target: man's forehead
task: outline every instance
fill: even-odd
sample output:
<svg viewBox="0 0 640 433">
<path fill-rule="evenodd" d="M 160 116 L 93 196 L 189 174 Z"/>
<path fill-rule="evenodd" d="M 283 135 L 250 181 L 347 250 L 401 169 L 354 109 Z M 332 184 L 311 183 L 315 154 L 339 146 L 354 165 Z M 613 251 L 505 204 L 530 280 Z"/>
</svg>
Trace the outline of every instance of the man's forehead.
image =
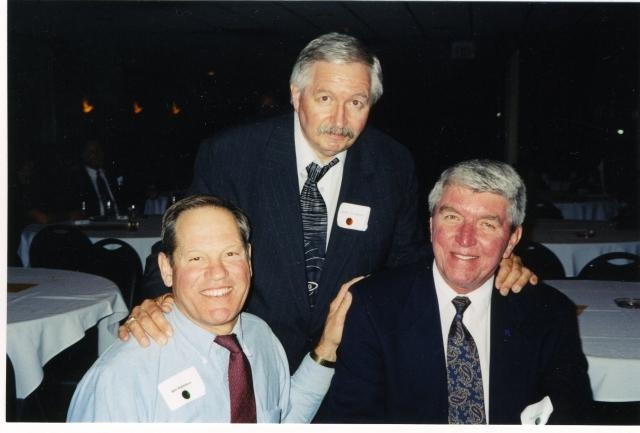
<svg viewBox="0 0 640 433">
<path fill-rule="evenodd" d="M 467 209 L 477 210 L 476 206 L 483 205 L 489 213 L 499 216 L 506 213 L 508 208 L 509 202 L 507 198 L 499 194 L 488 191 L 480 191 L 460 185 L 447 185 L 444 190 L 441 198 L 436 206 L 437 212 L 449 210 L 461 211 L 466 208 Z"/>
<path fill-rule="evenodd" d="M 212 206 L 205 206 L 183 211 L 178 217 L 176 221 L 176 234 L 178 238 L 181 233 L 192 232 L 197 229 L 199 233 L 214 234 L 235 234 L 241 240 L 240 228 L 233 214 L 226 209 Z"/>
<path fill-rule="evenodd" d="M 325 61 L 315 61 L 311 67 L 310 73 L 311 83 L 318 81 L 331 79 L 338 75 L 343 74 L 347 75 L 347 77 L 354 80 L 359 79 L 366 81 L 368 86 L 371 87 L 371 70 L 369 66 L 360 62 L 336 63 Z"/>
</svg>

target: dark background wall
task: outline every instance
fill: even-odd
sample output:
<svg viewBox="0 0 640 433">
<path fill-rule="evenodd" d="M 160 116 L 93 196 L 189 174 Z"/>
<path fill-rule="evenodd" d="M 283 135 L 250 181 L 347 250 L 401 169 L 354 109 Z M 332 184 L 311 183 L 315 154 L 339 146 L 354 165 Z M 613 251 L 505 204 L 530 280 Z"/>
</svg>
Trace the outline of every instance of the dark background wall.
<svg viewBox="0 0 640 433">
<path fill-rule="evenodd" d="M 43 172 L 57 175 L 75 163 L 79 143 L 89 137 L 98 137 L 106 146 L 110 164 L 119 170 L 136 195 L 143 197 L 147 185 L 154 184 L 160 189 L 183 192 L 191 181 L 193 161 L 200 141 L 221 128 L 253 118 L 290 110 L 288 80 L 296 55 L 314 37 L 329 31 L 349 32 L 375 49 L 383 65 L 385 94 L 372 111 L 370 124 L 392 135 L 412 151 L 419 166 L 422 188 L 427 192 L 441 170 L 458 161 L 474 157 L 504 159 L 507 129 L 505 125 L 509 62 L 516 50 L 520 55 L 518 166 L 560 178 L 576 170 L 592 169 L 604 158 L 613 192 L 623 201 L 637 200 L 639 47 L 638 4 L 578 3 L 282 2 L 38 2 L 10 0 L 8 4 L 8 54 L 9 154 L 26 151 L 35 155 Z M 474 42 L 473 59 L 452 58 L 453 42 Z M 81 110 L 84 98 L 95 108 L 87 114 Z M 133 112 L 134 101 L 143 109 L 138 115 Z M 181 110 L 177 115 L 172 112 L 173 103 Z"/>
</svg>

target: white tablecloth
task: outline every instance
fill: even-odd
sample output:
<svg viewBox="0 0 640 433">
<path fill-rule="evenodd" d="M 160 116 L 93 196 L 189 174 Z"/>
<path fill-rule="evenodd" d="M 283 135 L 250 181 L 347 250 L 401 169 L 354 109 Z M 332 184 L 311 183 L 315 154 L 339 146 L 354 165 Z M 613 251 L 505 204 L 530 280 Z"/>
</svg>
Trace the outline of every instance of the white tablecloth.
<svg viewBox="0 0 640 433">
<path fill-rule="evenodd" d="M 38 387 L 43 378 L 43 366 L 53 357 L 82 338 L 86 330 L 97 324 L 100 355 L 117 339 L 118 322 L 129 314 L 118 287 L 112 282 L 102 277 L 76 272 L 45 269 L 7 268 L 7 282 L 37 284 L 37 286 L 15 293 L 7 293 L 7 353 L 11 359 L 16 375 L 17 398 L 25 398 Z"/>
<path fill-rule="evenodd" d="M 561 212 L 565 219 L 578 220 L 594 220 L 605 221 L 609 220 L 617 215 L 618 203 L 614 198 L 603 197 L 590 199 L 579 197 L 574 200 L 562 201 L 554 201 L 553 203 Z"/>
<path fill-rule="evenodd" d="M 587 306 L 578 318 L 583 349 L 589 364 L 589 375 L 595 400 L 613 402 L 640 401 L 640 309 L 635 310 L 620 308 L 613 301 L 617 298 L 640 298 L 640 283 L 629 283 L 602 281 L 556 280 L 546 282 L 561 291 L 579 306 Z"/>
<path fill-rule="evenodd" d="M 139 227 L 137 231 L 117 230 L 107 230 L 109 229 L 94 230 L 93 227 L 97 224 L 104 226 L 108 223 L 93 223 L 88 226 L 78 225 L 76 227 L 84 231 L 93 243 L 106 238 L 115 238 L 126 242 L 132 246 L 138 254 L 144 266 L 147 257 L 151 252 L 151 248 L 160 238 L 161 225 L 162 215 L 150 215 L 147 217 L 139 219 Z M 45 225 L 39 224 L 31 224 L 23 230 L 18 253 L 25 267 L 29 267 L 29 248 L 32 241 L 35 236 Z"/>
<path fill-rule="evenodd" d="M 587 263 L 599 256 L 611 252 L 628 252 L 633 254 L 640 255 L 640 230 L 616 230 L 614 222 L 598 221 L 554 220 L 544 220 L 540 219 L 533 232 L 533 240 L 542 244 L 551 250 L 561 261 L 567 277 L 577 276 Z M 595 231 L 595 236 L 587 239 L 577 236 L 576 232 L 583 232 L 589 230 Z"/>
</svg>

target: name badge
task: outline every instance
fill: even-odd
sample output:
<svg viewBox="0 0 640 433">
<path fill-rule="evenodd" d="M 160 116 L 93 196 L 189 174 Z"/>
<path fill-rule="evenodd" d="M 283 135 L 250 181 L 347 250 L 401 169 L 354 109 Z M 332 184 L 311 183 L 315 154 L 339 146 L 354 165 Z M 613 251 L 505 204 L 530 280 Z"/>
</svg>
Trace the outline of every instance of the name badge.
<svg viewBox="0 0 640 433">
<path fill-rule="evenodd" d="M 203 382 L 195 367 L 191 367 L 164 381 L 158 385 L 158 390 L 171 410 L 174 411 L 188 403 L 193 401 L 205 395 L 205 387 Z"/>
<path fill-rule="evenodd" d="M 338 226 L 342 228 L 361 231 L 366 231 L 368 227 L 368 221 L 371 211 L 371 207 L 359 205 L 343 202 L 340 206 L 338 213 L 337 220 Z"/>
</svg>

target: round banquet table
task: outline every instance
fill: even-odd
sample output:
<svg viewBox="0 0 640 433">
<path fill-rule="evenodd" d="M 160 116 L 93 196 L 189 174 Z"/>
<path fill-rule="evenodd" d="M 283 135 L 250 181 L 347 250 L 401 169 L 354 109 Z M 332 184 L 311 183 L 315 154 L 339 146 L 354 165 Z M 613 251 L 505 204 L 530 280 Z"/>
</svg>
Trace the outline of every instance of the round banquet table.
<svg viewBox="0 0 640 433">
<path fill-rule="evenodd" d="M 575 280 L 554 280 L 546 282 L 569 297 L 578 307 L 579 330 L 583 349 L 589 364 L 589 373 L 594 399 L 598 401 L 615 402 L 640 401 L 640 309 L 627 309 L 618 307 L 613 300 L 619 298 L 640 298 L 640 283 Z"/>
<path fill-rule="evenodd" d="M 139 227 L 137 231 L 128 231 L 126 228 L 126 221 L 92 222 L 86 225 L 75 225 L 86 234 L 93 243 L 106 238 L 115 238 L 126 242 L 134 248 L 144 265 L 146 259 L 151 252 L 152 245 L 160 240 L 162 215 L 148 215 L 139 219 Z M 29 246 L 39 230 L 47 226 L 40 224 L 30 224 L 22 231 L 21 241 L 18 252 L 24 266 L 29 268 Z M 63 224 L 74 225 L 72 222 L 63 223 Z"/>
<path fill-rule="evenodd" d="M 560 260 L 564 268 L 566 277 L 573 277 L 578 275 L 585 265 L 595 258 L 606 253 L 615 252 L 628 252 L 633 254 L 640 255 L 640 229 L 624 230 L 616 230 L 614 222 L 600 221 L 554 220 L 539 219 L 533 231 L 532 239 L 542 244 L 551 250 Z M 593 230 L 596 236 L 588 238 L 578 236 L 577 232 L 583 232 Z"/>
<path fill-rule="evenodd" d="M 119 321 L 128 315 L 128 310 L 117 286 L 112 282 L 102 277 L 76 272 L 46 269 L 7 268 L 7 353 L 15 369 L 17 398 L 21 399 L 25 398 L 38 387 L 44 376 L 43 367 L 51 358 L 83 338 L 86 330 L 97 324 L 98 330 L 98 353 L 102 354 L 117 338 L 117 332 Z"/>
</svg>

